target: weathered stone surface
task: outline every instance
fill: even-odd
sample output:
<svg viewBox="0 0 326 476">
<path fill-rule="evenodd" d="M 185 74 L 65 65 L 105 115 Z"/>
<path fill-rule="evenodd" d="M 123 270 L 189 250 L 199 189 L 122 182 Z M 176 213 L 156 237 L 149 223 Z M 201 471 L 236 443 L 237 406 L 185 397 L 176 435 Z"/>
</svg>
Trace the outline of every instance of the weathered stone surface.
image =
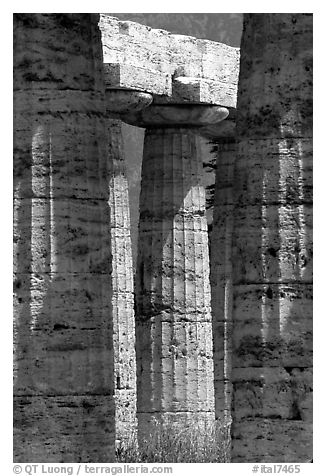
<svg viewBox="0 0 326 476">
<path fill-rule="evenodd" d="M 127 114 L 122 116 L 124 121 L 133 125 L 137 125 L 140 127 L 165 127 L 178 125 L 180 127 L 184 126 L 191 127 L 200 127 L 209 124 L 218 123 L 227 117 L 229 113 L 227 108 L 216 106 L 190 105 L 169 105 L 153 104 L 138 113 L 132 114 Z"/>
<path fill-rule="evenodd" d="M 14 53 L 14 90 L 48 90 L 49 96 L 53 96 L 53 89 L 63 91 L 68 87 L 80 95 L 81 91 L 95 92 L 101 90 L 103 78 L 102 73 L 94 76 L 94 67 L 90 66 L 92 61 L 101 61 L 101 49 L 99 33 L 97 27 L 98 15 L 93 15 L 91 22 L 88 14 L 53 14 L 49 13 L 41 14 L 16 13 L 14 17 Z M 98 48 L 91 49 L 92 42 L 96 42 Z M 69 96 L 66 92 L 66 100 L 69 104 Z M 76 104 L 74 106 L 79 108 L 84 106 Z"/>
<path fill-rule="evenodd" d="M 232 364 L 233 402 L 232 407 L 233 429 L 232 461 L 281 462 L 311 461 L 312 457 L 312 212 L 312 111 L 311 106 L 312 16 L 304 14 L 246 14 L 244 20 L 237 111 L 238 156 L 235 163 L 234 180 L 234 231 L 232 261 L 233 265 L 233 343 Z"/>
<path fill-rule="evenodd" d="M 312 399 L 312 369 L 289 367 L 249 367 L 245 369 L 235 369 L 233 377 L 233 395 L 234 405 L 238 408 L 237 417 L 238 421 L 244 418 L 270 418 L 274 419 L 278 418 L 299 421 L 311 421 L 312 417 L 312 411 L 311 407 Z"/>
<path fill-rule="evenodd" d="M 214 142 L 219 143 L 222 139 L 224 143 L 226 138 L 227 142 L 235 139 L 235 121 L 233 117 L 235 111 L 229 108 L 229 115 L 226 119 L 219 123 L 215 124 L 210 124 L 205 126 L 200 129 L 200 135 Z"/>
<path fill-rule="evenodd" d="M 312 458 L 312 422 L 307 422 L 283 419 L 279 418 L 248 418 L 233 425 L 232 442 L 232 456 L 235 461 L 240 462 L 262 462 L 266 463 L 281 462 L 291 463 L 306 462 L 311 462 Z"/>
<path fill-rule="evenodd" d="M 290 203 L 274 203 L 266 200 L 265 204 L 246 204 L 239 206 L 234 222 L 235 228 L 241 230 L 243 235 L 236 234 L 234 241 L 234 271 L 237 278 L 237 284 L 265 282 L 279 283 L 286 282 L 303 282 L 312 283 L 312 204 L 294 205 Z M 247 241 L 242 240 L 244 234 Z"/>
<path fill-rule="evenodd" d="M 312 299 L 312 285 L 301 284 L 285 284 L 279 285 L 267 284 L 265 285 L 248 285 L 236 286 L 234 290 L 234 315 L 233 362 L 234 368 L 259 365 L 311 367 L 312 363 L 312 321 L 311 317 Z"/>
<path fill-rule="evenodd" d="M 122 70 L 122 80 L 119 87 L 138 89 L 162 96 L 172 97 L 173 102 L 191 102 L 194 88 L 191 83 L 189 89 L 180 77 L 203 79 L 200 87 L 201 93 L 196 95 L 196 102 L 218 104 L 222 106 L 235 107 L 239 64 L 239 49 L 207 40 L 199 40 L 193 37 L 181 35 L 175 35 L 163 30 L 153 29 L 143 25 L 127 21 L 121 21 L 106 14 L 101 14 L 100 27 L 102 34 L 103 54 L 105 63 L 121 65 L 115 67 L 117 72 L 114 87 L 118 86 L 119 77 Z M 150 69 L 153 81 L 150 85 L 147 77 L 143 73 L 144 69 Z M 177 87 L 172 86 L 172 91 L 167 86 L 178 77 Z M 131 71 L 137 71 L 137 74 L 130 74 Z M 124 68 L 127 73 L 123 74 Z"/>
<path fill-rule="evenodd" d="M 125 168 L 125 162 L 122 132 L 122 124 L 120 120 L 107 119 L 108 146 L 109 200 L 111 223 L 112 269 L 112 295 L 114 366 L 116 418 L 116 441 L 118 445 L 124 439 L 130 437 L 136 426 L 136 370 L 135 337 L 134 294 L 134 287 L 130 227 L 129 200 L 128 185 Z M 123 100 L 116 100 L 116 106 L 131 108 L 131 104 L 139 105 L 139 100 L 133 101 L 136 96 L 131 93 L 128 100 L 123 94 Z"/>
<path fill-rule="evenodd" d="M 107 273 L 110 267 L 110 241 L 107 235 L 109 215 L 107 204 L 104 200 L 51 198 L 17 198 L 14 207 L 15 214 L 19 215 L 20 226 L 14 230 L 14 248 L 16 252 L 14 258 L 14 264 L 21 273 L 31 272 L 38 273 L 68 273 L 72 271 L 76 273 Z M 32 232 L 30 254 L 23 253 L 24 245 Z"/>
<path fill-rule="evenodd" d="M 235 179 L 235 188 L 238 202 L 245 203 L 264 205 L 271 203 L 286 205 L 310 205 L 312 201 L 313 188 L 312 179 L 312 148 L 311 139 L 299 137 L 295 140 L 291 138 L 273 138 L 251 139 L 240 142 L 238 147 L 237 166 L 238 173 Z M 265 154 L 261 156 L 259 147 L 266 147 Z M 256 174 L 250 173 L 254 169 Z"/>
<path fill-rule="evenodd" d="M 114 113 L 118 116 L 132 112 L 140 111 L 146 107 L 151 103 L 153 99 L 150 94 L 137 91 L 117 90 L 112 89 L 110 90 L 106 90 L 105 94 L 106 108 L 109 115 Z"/>
<path fill-rule="evenodd" d="M 180 76 L 182 77 L 177 77 L 172 80 L 172 95 L 167 97 L 156 96 L 156 103 L 175 103 L 214 104 L 224 105 L 230 107 L 236 107 L 236 95 L 233 90 L 226 88 L 224 82 L 203 78 L 193 78 Z"/>
<path fill-rule="evenodd" d="M 90 118 L 85 112 L 85 104 L 80 96 L 76 97 L 74 93 L 66 92 L 68 102 L 72 101 L 72 97 L 77 99 L 73 110 L 57 111 L 55 102 L 51 103 L 49 108 L 45 113 L 43 101 L 39 110 L 36 92 L 34 92 L 35 101 L 31 102 L 30 90 L 25 92 L 25 103 L 22 99 L 22 91 L 18 91 L 18 99 L 14 92 L 15 133 L 14 150 L 15 154 L 14 171 L 14 197 L 20 196 L 27 199 L 38 198 L 50 198 L 50 182 L 49 175 L 56 186 L 52 194 L 56 199 L 69 200 L 66 207 L 71 203 L 69 199 L 81 199 L 79 203 L 84 203 L 83 199 L 104 200 L 107 196 L 107 166 L 105 161 L 94 161 L 93 155 L 98 153 L 99 147 L 104 149 L 103 145 L 99 146 L 99 139 L 95 131 L 103 126 L 103 119 L 98 118 L 95 110 L 89 112 Z M 76 154 L 75 160 L 67 160 L 67 154 L 69 150 L 84 150 L 83 154 Z M 103 97 L 97 101 L 100 108 L 96 111 L 103 109 Z M 90 97 L 86 90 L 85 99 L 87 105 Z M 50 150 L 56 152 L 51 155 L 50 161 Z M 36 108 L 35 117 L 31 118 Z"/>
<path fill-rule="evenodd" d="M 212 345 L 209 339 L 211 335 L 211 322 L 180 322 L 173 325 L 169 322 L 163 322 L 158 319 L 156 323 L 142 322 L 137 326 L 137 352 L 141 353 L 142 371 L 142 377 L 139 382 L 138 393 L 138 411 L 143 413 L 187 412 L 213 411 L 213 386 L 210 380 L 210 372 L 212 375 Z"/>
<path fill-rule="evenodd" d="M 137 407 L 140 436 L 148 433 L 147 422 L 171 417 L 181 426 L 187 421 L 214 419 L 214 400 L 212 347 L 207 226 L 205 214 L 205 191 L 201 183 L 202 167 L 198 139 L 188 128 L 167 128 L 147 129 L 145 137 L 141 193 L 137 289 L 136 340 L 138 391 Z"/>
<path fill-rule="evenodd" d="M 125 88 L 128 90 L 137 90 L 145 92 L 154 92 L 157 94 L 171 96 L 172 94 L 172 77 L 167 73 L 143 67 L 139 67 L 132 64 L 109 63 L 105 62 L 104 64 L 105 78 L 105 82 L 106 88 L 112 89 L 117 88 Z"/>
<path fill-rule="evenodd" d="M 215 409 L 217 417 L 230 423 L 231 411 L 231 394 L 232 388 L 231 377 L 233 306 L 232 248 L 233 226 L 233 188 L 234 164 L 236 153 L 236 146 L 233 138 L 226 139 L 222 137 L 218 140 L 218 149 L 216 163 L 216 173 L 213 220 L 213 229 L 211 241 L 211 273 L 212 307 L 214 366 L 215 398 Z M 220 127 L 216 124 L 216 133 Z"/>
<path fill-rule="evenodd" d="M 306 137 L 308 141 L 311 136 L 312 106 L 312 67 L 313 63 L 312 52 L 312 14 L 291 14 L 269 15 L 268 20 L 265 14 L 255 14 L 251 23 L 244 21 L 245 33 L 241 47 L 241 59 L 242 77 L 251 82 L 248 88 L 242 78 L 242 86 L 239 81 L 238 110 L 239 120 L 237 126 L 237 134 L 243 138 L 257 139 L 266 138 L 294 138 L 294 146 L 298 139 Z M 252 46 L 245 42 L 247 37 Z"/>
<path fill-rule="evenodd" d="M 63 463 L 70 462 L 74 463 L 88 461 L 91 453 L 92 461 L 105 463 L 114 445 L 114 437 L 112 431 L 111 420 L 106 417 L 114 412 L 112 395 L 88 395 L 48 396 L 30 395 L 14 397 L 14 425 L 15 431 L 14 462 L 32 462 Z M 94 440 L 100 440 L 96 446 Z M 23 455 L 21 449 L 26 449 Z"/>
<path fill-rule="evenodd" d="M 15 395 L 14 452 L 15 461 L 43 462 L 112 461 L 114 457 L 113 362 L 112 321 L 110 306 L 110 280 L 111 268 L 105 123 L 104 90 L 101 49 L 97 14 L 16 14 L 14 18 L 14 240 L 14 391 Z"/>
</svg>

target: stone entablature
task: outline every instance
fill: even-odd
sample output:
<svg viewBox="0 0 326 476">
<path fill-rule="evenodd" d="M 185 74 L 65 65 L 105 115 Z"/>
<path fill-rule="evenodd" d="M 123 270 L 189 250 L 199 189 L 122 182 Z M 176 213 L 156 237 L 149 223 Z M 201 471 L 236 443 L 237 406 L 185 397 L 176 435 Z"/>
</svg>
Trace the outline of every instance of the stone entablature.
<svg viewBox="0 0 326 476">
<path fill-rule="evenodd" d="M 99 24 L 102 36 L 103 57 L 106 68 L 105 80 L 107 88 L 119 88 L 139 90 L 153 94 L 155 102 L 214 104 L 235 109 L 236 103 L 240 50 L 224 44 L 183 35 L 176 35 L 164 30 L 155 29 L 136 23 L 128 21 L 121 21 L 106 14 L 101 14 Z"/>
</svg>

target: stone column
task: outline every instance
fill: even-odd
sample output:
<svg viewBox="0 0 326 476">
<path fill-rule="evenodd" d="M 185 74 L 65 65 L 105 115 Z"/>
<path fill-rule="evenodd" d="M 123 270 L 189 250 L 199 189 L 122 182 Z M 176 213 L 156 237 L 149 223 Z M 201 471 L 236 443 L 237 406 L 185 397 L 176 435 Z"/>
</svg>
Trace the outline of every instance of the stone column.
<svg viewBox="0 0 326 476">
<path fill-rule="evenodd" d="M 216 171 L 213 218 L 213 228 L 211 234 L 211 251 L 210 258 L 212 310 L 213 344 L 214 372 L 215 407 L 216 418 L 224 425 L 229 427 L 231 420 L 231 404 L 232 388 L 231 377 L 232 355 L 232 312 L 233 306 L 232 247 L 233 225 L 233 181 L 236 150 L 235 135 L 235 122 L 229 118 L 220 124 L 209 126 L 200 131 L 203 136 L 209 139 L 216 155 Z"/>
<path fill-rule="evenodd" d="M 214 402 L 211 311 L 210 306 L 209 265 L 207 225 L 205 214 L 205 189 L 201 182 L 202 172 L 202 159 L 199 153 L 199 139 L 196 135 L 196 127 L 224 119 L 229 112 L 223 108 L 203 106 L 163 106 L 151 105 L 138 118 L 138 124 L 146 127 L 142 173 L 142 186 L 140 203 L 139 247 L 137 277 L 136 350 L 137 354 L 137 411 L 140 437 L 149 435 L 150 424 L 157 420 L 161 422 L 173 422 L 184 429 L 193 423 L 199 425 L 214 421 Z"/>
<path fill-rule="evenodd" d="M 14 14 L 14 273 L 14 461 L 19 462 L 105 462 L 114 460 L 113 354 L 110 291 L 111 267 L 104 96 L 101 46 L 98 28 L 98 16 L 90 14 Z"/>
<path fill-rule="evenodd" d="M 129 197 L 122 132 L 123 123 L 120 119 L 116 119 L 120 114 L 143 109 L 152 102 L 152 96 L 143 92 L 120 90 L 114 90 L 106 89 L 106 95 L 108 146 L 109 200 L 111 231 L 112 263 L 112 302 L 115 391 L 116 435 L 116 447 L 119 448 L 125 440 L 132 438 L 136 428 L 136 365 L 135 342 L 134 289 L 134 282 L 130 228 Z"/>
<path fill-rule="evenodd" d="M 234 176 L 234 189 L 235 193 L 233 257 L 234 320 L 232 366 L 233 400 L 232 408 L 233 430 L 232 458 L 234 462 L 309 462 L 312 458 L 312 44 L 312 14 L 245 14 L 242 43 L 237 111 L 237 132 L 238 150 Z"/>
</svg>

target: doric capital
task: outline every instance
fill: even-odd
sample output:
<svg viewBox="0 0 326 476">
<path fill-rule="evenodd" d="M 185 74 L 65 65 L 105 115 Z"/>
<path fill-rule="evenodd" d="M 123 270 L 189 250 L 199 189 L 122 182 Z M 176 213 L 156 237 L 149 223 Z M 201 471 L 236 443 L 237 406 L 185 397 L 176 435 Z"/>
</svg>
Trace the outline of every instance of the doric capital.
<svg viewBox="0 0 326 476">
<path fill-rule="evenodd" d="M 170 105 L 172 104 L 153 104 L 145 109 L 136 113 L 123 115 L 122 120 L 133 125 L 146 128 L 167 127 L 190 127 L 195 128 L 202 127 L 209 124 L 215 124 L 225 119 L 229 113 L 227 108 L 212 105 L 184 104 Z"/>
<path fill-rule="evenodd" d="M 136 113 L 147 107 L 152 102 L 153 98 L 151 94 L 139 91 L 132 90 L 116 89 L 108 89 L 105 91 L 106 109 L 107 113 L 110 117 L 117 118 L 121 118 L 122 115 Z"/>
<path fill-rule="evenodd" d="M 211 140 L 223 142 L 231 142 L 235 140 L 235 120 L 228 117 L 227 120 L 218 123 L 210 124 L 206 126 L 199 129 L 199 134 L 205 138 Z"/>
</svg>

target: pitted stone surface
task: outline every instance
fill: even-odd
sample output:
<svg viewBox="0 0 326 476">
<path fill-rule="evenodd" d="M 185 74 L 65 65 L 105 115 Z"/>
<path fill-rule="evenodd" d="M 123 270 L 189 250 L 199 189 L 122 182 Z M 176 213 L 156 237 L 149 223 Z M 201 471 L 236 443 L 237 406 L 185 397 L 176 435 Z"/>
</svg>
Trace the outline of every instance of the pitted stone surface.
<svg viewBox="0 0 326 476">
<path fill-rule="evenodd" d="M 202 163 L 199 153 L 198 139 L 189 129 L 177 128 L 148 129 L 145 136 L 140 213 L 139 246 L 137 285 L 136 341 L 138 390 L 137 410 L 140 436 L 146 434 L 148 422 L 155 418 L 173 418 L 181 426 L 187 421 L 214 419 L 214 402 L 212 346 L 207 225 L 205 214 L 205 190 L 201 183 Z"/>
<path fill-rule="evenodd" d="M 144 92 L 149 92 L 161 95 L 171 96 L 172 92 L 172 77 L 167 73 L 156 70 L 124 63 L 110 63 L 104 62 L 105 82 L 106 87 L 111 89 L 120 88 L 124 88 L 128 90 L 138 90 Z"/>
<path fill-rule="evenodd" d="M 233 442 L 232 455 L 233 461 L 278 462 L 303 462 L 312 460 L 312 185 L 312 14 L 246 14 L 244 18 L 237 116 L 238 152 L 234 174 L 233 301 L 233 351 L 232 355 L 233 411 Z"/>
<path fill-rule="evenodd" d="M 60 396 L 27 395 L 23 396 L 15 396 L 13 404 L 14 414 L 14 428 L 26 427 L 28 431 L 15 433 L 15 447 L 21 451 L 25 448 L 25 456 L 15 456 L 14 460 L 22 463 L 27 461 L 35 463 L 42 462 L 50 463 L 73 462 L 83 462 L 89 460 L 90 448 L 92 448 L 92 461 L 107 461 L 108 456 L 107 447 L 107 435 L 112 431 L 111 420 L 106 417 L 114 413 L 113 400 L 107 395 L 76 395 Z M 94 446 L 94 440 L 98 440 L 100 434 L 102 442 Z M 37 436 L 32 432 L 37 427 Z"/>
<path fill-rule="evenodd" d="M 96 462 L 114 460 L 113 354 L 110 290 L 111 263 L 110 246 L 104 96 L 101 49 L 97 14 L 14 14 L 14 130 L 14 385 L 14 461 L 19 462 Z"/>
<path fill-rule="evenodd" d="M 240 462 L 249 462 L 256 463 L 260 461 L 267 463 L 279 462 L 294 463 L 298 461 L 311 462 L 312 458 L 311 449 L 311 437 L 313 428 L 312 423 L 298 420 L 292 420 L 277 418 L 247 418 L 239 422 L 232 432 L 232 444 L 233 454 L 237 454 L 237 460 Z M 289 445 L 290 440 L 295 440 L 295 444 Z M 286 458 L 281 456 L 286 451 Z M 245 433 L 246 438 L 242 437 Z"/>
<path fill-rule="evenodd" d="M 232 354 L 233 289 L 232 266 L 233 209 L 233 188 L 234 166 L 236 151 L 235 141 L 232 137 L 228 140 L 222 137 L 216 140 L 218 145 L 216 164 L 216 175 L 213 220 L 213 229 L 211 241 L 211 267 L 212 309 L 214 356 L 215 407 L 216 416 L 229 422 L 231 417 L 231 394 L 232 390 L 231 377 Z M 218 125 L 213 133 L 217 136 Z"/>
<path fill-rule="evenodd" d="M 122 124 L 120 120 L 107 119 L 106 123 L 108 136 L 108 140 L 109 202 L 111 222 L 112 270 L 112 289 L 113 337 L 114 359 L 116 433 L 116 441 L 120 442 L 129 437 L 136 428 L 136 365 L 135 342 L 134 290 L 130 226 L 128 185 L 125 168 L 125 162 L 122 132 Z M 120 105 L 124 106 L 126 102 L 120 101 Z M 128 100 L 128 108 L 132 101 Z"/>
<path fill-rule="evenodd" d="M 133 22 L 123 21 L 105 14 L 101 14 L 100 26 L 102 38 L 104 62 L 111 64 L 115 71 L 113 84 L 106 83 L 113 87 L 123 87 L 133 89 L 139 89 L 162 97 L 171 98 L 173 102 L 191 102 L 196 96 L 196 102 L 216 104 L 227 107 L 236 107 L 237 86 L 239 65 L 239 49 L 222 44 L 207 40 L 200 40 L 190 36 L 176 35 L 163 30 L 155 29 Z M 193 83 L 187 86 L 180 77 L 191 78 L 196 78 L 195 87 Z M 144 70 L 149 70 L 153 80 L 150 85 Z M 178 83 L 171 84 L 176 78 Z M 198 83 L 198 79 L 203 81 Z"/>
<path fill-rule="evenodd" d="M 235 107 L 236 103 L 233 89 L 226 88 L 224 82 L 203 78 L 184 77 L 180 76 L 181 77 L 172 78 L 172 94 L 169 96 L 156 96 L 156 103 L 175 103 L 214 104 L 226 105 L 229 107 Z"/>
</svg>

